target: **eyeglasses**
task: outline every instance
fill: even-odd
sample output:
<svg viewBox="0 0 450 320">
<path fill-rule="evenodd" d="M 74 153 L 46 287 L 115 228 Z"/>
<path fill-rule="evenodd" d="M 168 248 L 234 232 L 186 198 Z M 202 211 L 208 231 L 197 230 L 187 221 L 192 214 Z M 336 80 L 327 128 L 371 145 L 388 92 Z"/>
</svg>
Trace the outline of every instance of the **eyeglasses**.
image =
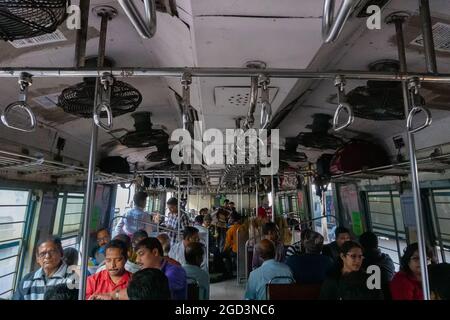
<svg viewBox="0 0 450 320">
<path fill-rule="evenodd" d="M 98 237 L 97 242 L 103 242 L 101 241 L 108 242 L 109 242 L 110 238 L 108 237 L 102 237 L 104 238 L 99 238 Z"/>
<path fill-rule="evenodd" d="M 361 260 L 364 259 L 363 255 L 351 254 L 346 254 L 346 256 L 349 256 L 352 260 L 361 259 Z"/>
<path fill-rule="evenodd" d="M 48 254 L 50 257 L 55 255 L 60 251 L 56 250 L 48 250 L 50 251 L 46 251 L 39 253 L 38 252 L 38 257 L 42 259 L 46 257 Z"/>
</svg>

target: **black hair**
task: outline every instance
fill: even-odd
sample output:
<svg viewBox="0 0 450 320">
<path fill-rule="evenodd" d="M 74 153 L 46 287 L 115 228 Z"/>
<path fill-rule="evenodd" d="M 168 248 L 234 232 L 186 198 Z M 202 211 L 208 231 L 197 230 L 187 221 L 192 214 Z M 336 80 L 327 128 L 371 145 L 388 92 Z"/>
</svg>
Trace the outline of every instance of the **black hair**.
<svg viewBox="0 0 450 320">
<path fill-rule="evenodd" d="M 200 209 L 199 213 L 202 214 L 202 212 L 208 211 L 208 208 L 203 208 L 201 209 Z"/>
<path fill-rule="evenodd" d="M 187 264 L 200 266 L 203 260 L 204 251 L 203 244 L 199 242 L 191 242 L 186 246 L 185 251 L 185 259 Z"/>
<path fill-rule="evenodd" d="M 262 227 L 262 231 L 263 235 L 268 235 L 270 231 L 271 232 L 277 232 L 278 230 L 278 226 L 273 222 L 266 222 Z"/>
<path fill-rule="evenodd" d="M 162 246 L 160 242 L 157 238 L 152 237 L 148 237 L 148 238 L 141 240 L 136 246 L 136 250 L 138 250 L 143 247 L 151 251 L 152 251 L 155 249 L 157 249 L 160 256 L 164 258 L 164 254 Z"/>
<path fill-rule="evenodd" d="M 48 287 L 44 295 L 44 300 L 66 300 L 64 301 L 78 300 L 79 289 L 71 289 L 69 288 L 67 283 L 62 283 L 57 285 Z"/>
<path fill-rule="evenodd" d="M 146 192 L 140 191 L 136 193 L 135 194 L 133 198 L 134 204 L 139 204 L 137 203 L 145 202 L 147 200 L 148 194 Z"/>
<path fill-rule="evenodd" d="M 231 201 L 230 203 L 229 201 L 230 206 L 231 204 L 235 205 L 235 203 Z"/>
<path fill-rule="evenodd" d="M 78 250 L 74 249 L 76 248 L 68 247 L 63 250 L 63 261 L 69 266 L 74 265 L 78 265 L 78 254 L 79 256 Z"/>
<path fill-rule="evenodd" d="M 404 249 L 403 254 L 400 260 L 400 270 L 401 270 L 407 273 L 411 273 L 412 272 L 409 266 L 409 263 L 412 257 L 416 251 L 418 252 L 419 250 L 418 243 L 413 243 L 409 245 Z M 431 249 L 427 244 L 426 246 L 426 254 L 428 258 L 432 259 L 433 257 L 433 253 Z"/>
<path fill-rule="evenodd" d="M 203 224 L 204 216 L 202 215 L 197 215 L 194 220 L 195 222 L 199 224 Z"/>
<path fill-rule="evenodd" d="M 428 265 L 429 277 L 430 291 L 431 291 L 438 295 L 441 300 L 450 300 L 450 263 L 438 263 L 440 264 Z"/>
<path fill-rule="evenodd" d="M 200 232 L 199 231 L 197 228 L 191 226 L 187 226 L 183 231 L 183 239 L 186 240 L 196 234 Z"/>
<path fill-rule="evenodd" d="M 320 254 L 322 250 L 323 246 L 324 238 L 320 233 L 313 231 L 311 231 L 305 238 L 303 242 L 303 246 L 306 253 L 316 254 Z"/>
<path fill-rule="evenodd" d="M 224 203 L 228 202 L 229 204 L 230 200 L 229 199 L 226 199 L 225 198 Z"/>
<path fill-rule="evenodd" d="M 60 238 L 55 236 L 50 236 L 38 242 L 38 243 L 36 247 L 36 254 L 40 253 L 39 252 L 39 247 L 43 244 L 47 242 L 52 242 L 57 248 L 62 258 L 64 256 L 64 252 L 62 247 L 62 243 Z"/>
<path fill-rule="evenodd" d="M 108 249 L 119 249 L 121 254 L 124 258 L 126 261 L 128 258 L 128 248 L 124 242 L 120 240 L 116 239 L 115 239 L 111 241 L 105 246 L 105 253 L 106 253 Z"/>
<path fill-rule="evenodd" d="M 353 248 L 357 248 L 361 249 L 361 252 L 363 250 L 361 245 L 359 243 L 349 240 L 351 241 L 346 241 L 339 250 L 339 253 L 344 255 L 344 256 L 348 254 Z M 340 254 L 337 263 L 340 271 L 343 267 L 344 266 L 342 258 L 341 259 Z"/>
<path fill-rule="evenodd" d="M 361 234 L 361 236 L 359 238 L 359 242 L 363 248 L 363 250 L 368 251 L 368 250 L 377 249 L 378 247 L 378 238 L 376 234 L 372 232 L 368 231 Z"/>
<path fill-rule="evenodd" d="M 236 212 L 232 212 L 230 216 L 230 223 L 239 222 L 241 219 L 241 215 Z"/>
<path fill-rule="evenodd" d="M 96 237 L 100 232 L 105 231 L 109 234 L 110 234 L 108 229 L 103 227 L 99 229 L 96 231 Z"/>
<path fill-rule="evenodd" d="M 335 230 L 335 238 L 337 239 L 340 234 L 346 233 L 351 234 L 349 230 L 350 229 L 348 229 L 344 227 L 337 227 Z"/>
<path fill-rule="evenodd" d="M 170 300 L 171 295 L 170 294 L 168 278 L 166 276 L 161 270 L 153 268 L 147 268 L 134 273 L 132 278 L 128 285 L 127 290 L 127 294 L 130 300 Z"/>
<path fill-rule="evenodd" d="M 167 201 L 167 205 L 173 205 L 178 206 L 178 202 L 177 198 L 173 197 L 171 198 Z"/>
<path fill-rule="evenodd" d="M 132 237 L 133 241 L 135 238 L 148 238 L 148 234 L 145 230 L 141 229 L 133 233 Z"/>
</svg>

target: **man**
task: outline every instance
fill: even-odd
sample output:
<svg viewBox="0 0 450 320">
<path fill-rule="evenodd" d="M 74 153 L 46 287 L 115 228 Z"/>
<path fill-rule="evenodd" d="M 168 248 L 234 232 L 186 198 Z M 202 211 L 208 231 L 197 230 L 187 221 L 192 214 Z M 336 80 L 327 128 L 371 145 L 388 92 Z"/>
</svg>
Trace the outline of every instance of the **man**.
<svg viewBox="0 0 450 320">
<path fill-rule="evenodd" d="M 237 233 L 241 225 L 240 222 L 241 218 L 239 214 L 235 213 L 230 214 L 230 219 L 231 227 L 227 230 L 226 237 L 226 241 L 224 247 L 223 255 L 226 261 L 226 272 L 225 277 L 227 278 L 233 276 L 233 266 L 235 265 L 235 261 L 237 256 L 238 244 L 238 237 Z"/>
<path fill-rule="evenodd" d="M 314 231 L 311 231 L 303 242 L 304 254 L 295 254 L 287 258 L 286 263 L 290 268 L 293 273 L 296 282 L 302 284 L 321 284 L 325 279 L 328 273 L 333 268 L 333 260 L 329 257 L 320 254 L 322 250 L 324 238 L 321 234 Z"/>
<path fill-rule="evenodd" d="M 152 222 L 152 218 L 150 214 L 144 210 L 146 206 L 147 200 L 147 193 L 143 192 L 137 192 L 134 196 L 133 200 L 134 202 L 134 208 L 125 213 L 125 217 L 121 218 L 118 223 L 115 229 L 116 234 L 121 234 L 123 233 L 127 235 L 131 238 L 133 233 L 141 229 L 151 232 L 152 230 L 150 223 Z"/>
<path fill-rule="evenodd" d="M 50 288 L 59 284 L 67 284 L 75 286 L 76 277 L 74 273 L 63 261 L 63 251 L 60 239 L 53 237 L 49 237 L 38 244 L 36 252 L 36 259 L 40 267 L 37 271 L 29 273 L 23 278 L 13 296 L 13 300 L 43 300 L 46 292 Z"/>
<path fill-rule="evenodd" d="M 182 211 L 180 213 L 180 220 L 178 217 L 178 200 L 175 198 L 171 198 L 167 201 L 167 205 L 169 210 L 168 216 L 165 222 L 166 228 L 173 230 L 169 234 L 171 241 L 171 245 L 174 245 L 178 240 L 178 230 L 182 230 L 186 227 L 190 225 L 190 220 L 186 213 Z"/>
<path fill-rule="evenodd" d="M 135 250 L 137 244 L 141 241 L 146 238 L 148 238 L 148 233 L 144 230 L 137 230 L 133 235 L 131 239 L 132 239 L 132 248 Z"/>
<path fill-rule="evenodd" d="M 288 283 L 293 282 L 293 276 L 288 266 L 275 260 L 275 247 L 272 241 L 263 238 L 258 245 L 258 251 L 264 263 L 258 268 L 250 273 L 245 294 L 245 299 L 250 300 L 266 300 L 266 286 L 270 281 L 276 277 L 282 277 L 285 279 L 274 280 L 278 283 Z"/>
<path fill-rule="evenodd" d="M 155 268 L 162 271 L 168 279 L 172 299 L 177 300 L 185 300 L 187 297 L 187 284 L 186 273 L 182 267 L 171 264 L 163 258 L 163 250 L 160 242 L 156 238 L 150 237 L 143 240 L 137 245 L 137 262 L 141 267 L 142 269 L 149 268 Z"/>
<path fill-rule="evenodd" d="M 135 262 L 136 258 L 132 247 L 132 243 L 131 238 L 124 234 L 120 234 L 116 236 L 113 240 L 117 240 L 122 242 L 124 245 L 127 251 L 127 259 L 125 265 L 125 270 L 129 272 L 134 273 L 140 270 L 140 268 Z M 101 272 L 106 269 L 105 261 L 97 268 L 96 273 L 97 273 Z"/>
<path fill-rule="evenodd" d="M 181 266 L 181 264 L 177 261 L 169 257 L 169 253 L 171 248 L 169 236 L 165 233 L 162 233 L 158 235 L 157 238 L 161 244 L 161 245 L 163 249 L 163 257 L 170 263 L 179 266 Z"/>
<path fill-rule="evenodd" d="M 216 220 L 215 224 L 216 228 L 216 231 L 218 235 L 217 238 L 217 245 L 221 253 L 222 252 L 224 248 L 226 237 L 227 228 L 228 216 L 229 215 L 228 211 L 222 208 L 217 209 Z"/>
<path fill-rule="evenodd" d="M 90 257 L 92 258 L 92 261 L 95 266 L 102 264 L 105 258 L 105 248 L 106 244 L 108 244 L 111 239 L 109 232 L 106 228 L 100 228 L 96 233 L 96 237 L 97 245 L 92 249 Z"/>
<path fill-rule="evenodd" d="M 125 265 L 128 258 L 127 246 L 121 240 L 113 240 L 108 244 L 106 245 L 105 254 L 105 270 L 95 273 L 97 274 L 92 275 L 87 278 L 86 293 L 86 300 L 92 299 L 95 300 L 97 294 L 101 294 L 115 292 L 126 288 L 131 278 L 131 273 L 125 270 Z"/>
<path fill-rule="evenodd" d="M 343 227 L 337 227 L 335 230 L 335 238 L 336 240 L 324 246 L 322 252 L 323 254 L 328 256 L 333 259 L 333 261 L 337 263 L 339 261 L 340 249 L 345 242 L 351 240 L 351 236 L 350 232 L 347 228 Z"/>
<path fill-rule="evenodd" d="M 188 280 L 191 279 L 195 280 L 199 286 L 199 300 L 209 300 L 209 292 L 210 286 L 209 279 L 209 273 L 204 270 L 200 268 L 205 252 L 204 247 L 201 243 L 197 242 L 192 242 L 186 245 L 185 252 L 185 262 L 182 266 L 186 273 Z"/>
<path fill-rule="evenodd" d="M 229 206 L 228 210 L 232 213 L 237 213 L 236 209 L 235 204 L 234 202 L 229 202 Z"/>
<path fill-rule="evenodd" d="M 161 270 L 153 268 L 147 268 L 142 270 L 141 270 L 134 274 L 127 288 L 127 293 L 129 300 L 170 300 L 170 293 L 168 279 Z"/>
<path fill-rule="evenodd" d="M 363 252 L 364 258 L 362 263 L 362 267 L 364 270 L 371 265 L 375 265 L 379 267 L 381 272 L 381 287 L 385 299 L 391 299 L 389 284 L 393 277 L 395 272 L 394 264 L 392 260 L 389 255 L 382 253 L 378 246 L 378 238 L 376 234 L 372 232 L 365 232 L 360 236 L 359 241 L 363 248 Z"/>
<path fill-rule="evenodd" d="M 200 242 L 199 231 L 197 228 L 188 226 L 183 230 L 183 240 L 176 244 L 172 246 L 169 253 L 169 257 L 177 261 L 182 265 L 186 263 L 185 256 L 185 249 L 188 244 L 192 242 Z M 208 271 L 207 262 L 208 257 L 205 253 L 202 261 L 201 268 L 206 271 Z"/>
<path fill-rule="evenodd" d="M 279 239 L 279 233 L 278 226 L 273 222 L 268 222 L 262 226 L 263 239 L 267 239 L 273 242 L 275 246 L 275 260 L 279 262 L 283 262 L 285 258 L 285 254 L 284 245 Z M 258 246 L 255 246 L 253 250 L 252 267 L 253 271 L 257 268 L 262 265 L 263 261 L 258 251 Z"/>
<path fill-rule="evenodd" d="M 428 266 L 431 297 L 432 300 L 450 300 L 450 263 L 440 263 L 438 264 L 432 264 Z"/>
</svg>

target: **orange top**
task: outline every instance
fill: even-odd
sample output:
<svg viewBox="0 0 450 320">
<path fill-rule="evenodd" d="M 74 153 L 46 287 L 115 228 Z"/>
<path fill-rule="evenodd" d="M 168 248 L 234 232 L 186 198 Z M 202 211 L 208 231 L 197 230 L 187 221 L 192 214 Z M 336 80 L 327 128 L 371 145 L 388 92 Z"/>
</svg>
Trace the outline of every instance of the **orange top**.
<svg viewBox="0 0 450 320">
<path fill-rule="evenodd" d="M 236 253 L 237 253 L 237 247 L 238 243 L 237 236 L 237 232 L 241 225 L 239 224 L 233 224 L 227 231 L 226 236 L 226 240 L 224 248 L 224 250 L 229 249 L 227 248 L 231 247 L 232 251 Z"/>
</svg>

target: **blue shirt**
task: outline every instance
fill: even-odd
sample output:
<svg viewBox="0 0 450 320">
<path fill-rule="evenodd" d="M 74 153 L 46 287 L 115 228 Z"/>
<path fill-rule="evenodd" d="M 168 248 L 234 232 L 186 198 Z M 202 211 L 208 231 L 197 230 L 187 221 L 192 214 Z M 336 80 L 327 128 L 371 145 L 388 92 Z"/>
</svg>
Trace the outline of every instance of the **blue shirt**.
<svg viewBox="0 0 450 320">
<path fill-rule="evenodd" d="M 116 234 L 120 234 L 124 233 L 131 237 L 133 233 L 141 229 L 148 230 L 152 227 L 149 225 L 152 221 L 151 216 L 148 212 L 143 211 L 140 207 L 135 207 L 127 212 L 124 217 L 120 218 L 120 219 L 115 229 Z"/>
<path fill-rule="evenodd" d="M 303 284 L 320 284 L 326 279 L 328 271 L 330 271 L 334 264 L 333 260 L 328 256 L 323 255 L 319 254 L 304 254 L 302 255 L 292 255 L 287 258 L 286 263 L 290 268 L 294 276 L 295 282 Z"/>
<path fill-rule="evenodd" d="M 184 264 L 182 266 L 186 272 L 186 273 L 188 280 L 193 279 L 197 281 L 199 286 L 199 300 L 209 300 L 210 282 L 210 278 L 208 273 L 199 267 L 194 265 Z"/>
<path fill-rule="evenodd" d="M 173 300 L 187 300 L 187 279 L 185 270 L 180 266 L 175 265 L 170 263 L 166 260 L 163 260 L 160 270 L 165 274 L 168 279 L 169 287 L 170 293 L 171 291 L 171 296 Z"/>
<path fill-rule="evenodd" d="M 286 264 L 278 262 L 273 259 L 271 259 L 263 262 L 261 266 L 251 272 L 248 279 L 246 291 L 245 295 L 245 299 L 252 300 L 266 300 L 266 286 L 273 278 L 278 277 L 287 277 L 293 279 L 292 273 L 290 269 Z M 294 281 L 287 279 L 278 279 L 273 281 L 273 283 L 290 283 Z"/>
</svg>

